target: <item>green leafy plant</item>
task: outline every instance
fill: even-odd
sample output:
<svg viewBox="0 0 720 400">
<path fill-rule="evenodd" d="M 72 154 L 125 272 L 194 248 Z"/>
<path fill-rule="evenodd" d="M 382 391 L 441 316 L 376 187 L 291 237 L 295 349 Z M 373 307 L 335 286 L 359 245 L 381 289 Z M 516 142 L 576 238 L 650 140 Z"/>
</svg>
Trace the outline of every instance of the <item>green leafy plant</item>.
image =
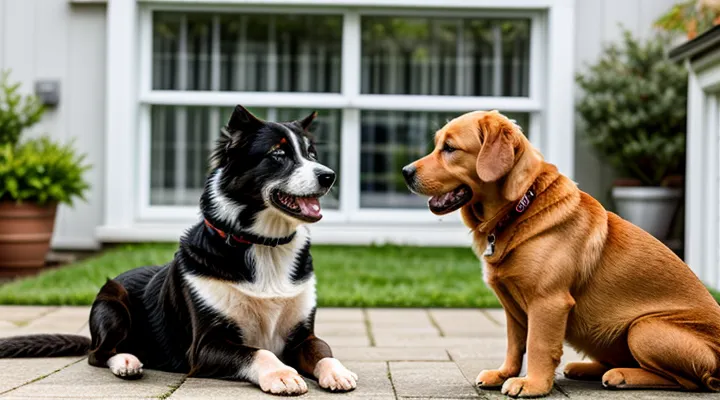
<svg viewBox="0 0 720 400">
<path fill-rule="evenodd" d="M 655 27 L 671 33 L 680 33 L 686 35 L 688 39 L 693 39 L 698 35 L 711 28 L 719 22 L 720 12 L 716 9 L 696 0 L 686 0 L 672 6 L 668 11 L 655 21 Z"/>
<path fill-rule="evenodd" d="M 45 110 L 40 103 L 34 96 L 28 95 L 23 96 L 19 93 L 20 83 L 9 83 L 9 71 L 0 72 L 0 144 L 17 144 L 23 130 L 39 122 Z"/>
<path fill-rule="evenodd" d="M 72 205 L 74 197 L 78 197 L 84 200 L 84 193 L 89 187 L 82 175 L 91 167 L 85 163 L 85 156 L 77 154 L 72 144 L 58 144 L 46 137 L 41 138 L 29 140 L 17 146 L 6 144 L 0 147 L 0 200 L 28 201 L 40 204 L 57 203 L 64 203 Z"/>
<path fill-rule="evenodd" d="M 584 96 L 578 104 L 578 111 L 584 123 L 588 140 L 594 147 L 610 164 L 627 177 L 636 179 L 648 186 L 660 186 L 667 177 L 683 173 L 685 152 L 687 85 L 687 74 L 684 68 L 667 60 L 665 53 L 667 41 L 659 36 L 644 42 L 637 41 L 630 32 L 625 31 L 623 41 L 618 45 L 614 44 L 606 47 L 598 62 L 590 66 L 587 72 L 576 75 L 576 80 L 584 92 Z"/>
<path fill-rule="evenodd" d="M 19 94 L 20 83 L 9 83 L 9 72 L 3 72 L 0 81 L 0 201 L 31 202 L 41 205 L 56 203 L 63 203 L 72 205 L 75 198 L 85 199 L 84 195 L 89 186 L 82 174 L 91 167 L 85 163 L 85 155 L 78 154 L 71 143 L 67 144 L 58 143 L 45 136 L 24 141 L 20 140 L 23 130 L 40 121 L 44 111 L 37 99 L 32 96 L 23 96 Z"/>
</svg>

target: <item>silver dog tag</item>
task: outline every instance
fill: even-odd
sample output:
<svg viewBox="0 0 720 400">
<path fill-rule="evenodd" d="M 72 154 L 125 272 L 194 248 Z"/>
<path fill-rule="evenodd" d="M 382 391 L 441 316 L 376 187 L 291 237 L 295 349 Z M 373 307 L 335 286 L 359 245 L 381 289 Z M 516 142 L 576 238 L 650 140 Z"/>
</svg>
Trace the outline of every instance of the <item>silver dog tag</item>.
<svg viewBox="0 0 720 400">
<path fill-rule="evenodd" d="M 495 248 L 495 236 L 494 234 L 490 234 L 487 238 L 487 246 L 485 251 L 483 255 L 486 256 L 491 256 L 494 254 Z"/>
</svg>

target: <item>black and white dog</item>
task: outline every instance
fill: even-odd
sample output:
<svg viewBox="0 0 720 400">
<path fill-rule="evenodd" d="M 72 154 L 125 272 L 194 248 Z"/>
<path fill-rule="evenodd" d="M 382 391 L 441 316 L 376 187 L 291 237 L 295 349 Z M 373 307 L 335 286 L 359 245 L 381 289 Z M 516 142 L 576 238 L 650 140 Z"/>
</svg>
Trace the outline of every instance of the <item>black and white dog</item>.
<svg viewBox="0 0 720 400">
<path fill-rule="evenodd" d="M 99 292 L 90 312 L 91 339 L 75 335 L 34 335 L 0 339 L 0 357 L 40 357 L 88 354 L 90 365 L 109 368 L 116 376 L 127 379 L 141 377 L 143 367 L 168 371 L 187 373 L 191 376 L 247 380 L 257 385 L 265 392 L 287 395 L 306 393 L 308 387 L 300 374 L 317 379 L 320 387 L 334 391 L 348 391 L 356 388 L 357 376 L 333 357 L 329 345 L 314 335 L 316 304 L 315 282 L 308 231 L 304 224 L 318 221 L 322 217 L 318 198 L 326 194 L 335 181 L 335 173 L 317 161 L 317 155 L 307 130 L 315 117 L 315 113 L 300 121 L 277 123 L 261 121 L 241 106 L 237 106 L 211 157 L 211 171 L 199 204 L 205 220 L 186 231 L 172 262 L 164 266 L 143 267 L 131 270 L 106 283 Z"/>
</svg>

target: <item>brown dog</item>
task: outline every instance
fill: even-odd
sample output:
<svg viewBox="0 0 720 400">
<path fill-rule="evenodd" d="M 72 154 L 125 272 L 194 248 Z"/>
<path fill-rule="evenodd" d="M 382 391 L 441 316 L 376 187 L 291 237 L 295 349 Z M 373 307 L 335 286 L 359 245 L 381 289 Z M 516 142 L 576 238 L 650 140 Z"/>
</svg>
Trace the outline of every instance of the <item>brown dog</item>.
<svg viewBox="0 0 720 400">
<path fill-rule="evenodd" d="M 514 123 L 496 111 L 478 112 L 463 115 L 451 121 L 436 133 L 433 153 L 403 168 L 403 173 L 412 191 L 430 196 L 429 207 L 434 214 L 445 214 L 461 208 L 465 224 L 474 232 L 474 252 L 484 261 L 484 279 L 496 293 L 506 312 L 508 344 L 506 358 L 500 369 L 480 371 L 476 383 L 483 388 L 502 387 L 502 393 L 512 396 L 535 397 L 550 393 L 564 340 L 594 361 L 568 364 L 564 374 L 571 379 L 601 380 L 607 388 L 657 388 L 720 391 L 720 307 L 690 269 L 663 244 L 644 231 L 603 208 L 599 202 L 580 190 L 553 165 L 547 163 Z M 518 377 L 526 350 L 528 354 L 527 377 Z"/>
</svg>

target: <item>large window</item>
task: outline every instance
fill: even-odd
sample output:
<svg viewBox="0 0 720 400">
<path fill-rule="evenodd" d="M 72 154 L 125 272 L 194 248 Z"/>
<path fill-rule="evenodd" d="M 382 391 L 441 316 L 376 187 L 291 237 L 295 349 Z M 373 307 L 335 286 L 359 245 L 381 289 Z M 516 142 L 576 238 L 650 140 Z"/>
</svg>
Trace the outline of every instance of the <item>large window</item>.
<svg viewBox="0 0 720 400">
<path fill-rule="evenodd" d="M 362 17 L 362 93 L 375 94 L 480 96 L 505 96 L 528 97 L 530 39 L 530 19 L 497 19 L 413 17 Z"/>
<path fill-rule="evenodd" d="M 153 19 L 153 89 L 164 90 L 259 91 L 264 92 L 340 92 L 342 16 L 334 16 L 231 13 L 218 14 L 198 13 L 156 12 Z"/>
<path fill-rule="evenodd" d="M 207 157 L 234 104 L 244 104 L 259 116 L 272 120 L 291 120 L 318 109 L 319 115 L 313 130 L 318 140 L 321 160 L 338 172 L 339 182 L 323 203 L 336 220 L 408 219 L 407 213 L 425 207 L 426 201 L 408 192 L 400 174 L 401 167 L 428 152 L 434 132 L 456 115 L 476 109 L 499 109 L 518 121 L 529 136 L 535 135 L 543 111 L 534 82 L 539 74 L 537 37 L 539 12 L 484 12 L 480 10 L 459 12 L 320 9 L 246 9 L 238 5 L 213 12 L 196 7 L 166 9 L 147 7 L 140 21 L 148 44 L 141 47 L 146 77 L 141 77 L 141 140 L 146 142 L 140 182 L 144 215 L 153 215 L 153 209 L 191 210 L 196 207 L 207 172 Z"/>
</svg>

